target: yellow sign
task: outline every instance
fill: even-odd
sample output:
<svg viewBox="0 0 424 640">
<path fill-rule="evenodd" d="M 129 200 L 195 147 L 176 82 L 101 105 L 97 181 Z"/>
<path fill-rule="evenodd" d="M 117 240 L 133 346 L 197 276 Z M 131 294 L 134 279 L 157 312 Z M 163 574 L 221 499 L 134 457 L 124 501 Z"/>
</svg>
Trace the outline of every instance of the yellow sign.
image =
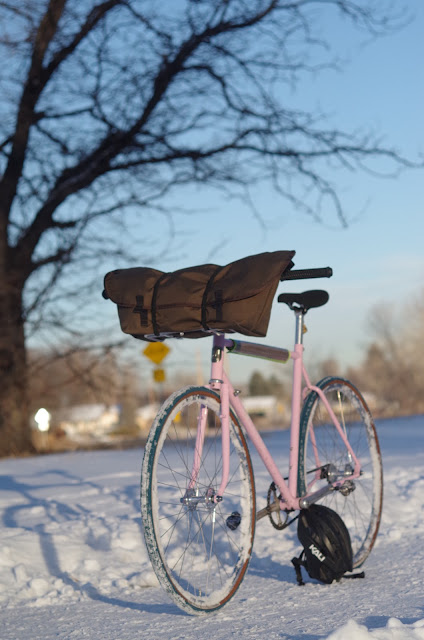
<svg viewBox="0 0 424 640">
<path fill-rule="evenodd" d="M 161 342 L 150 342 L 143 351 L 143 354 L 155 364 L 159 364 L 167 356 L 170 351 L 170 349 L 165 343 Z"/>
<path fill-rule="evenodd" d="M 165 380 L 165 373 L 164 369 L 158 368 L 153 371 L 153 373 L 154 381 L 158 383 L 164 382 Z"/>
</svg>

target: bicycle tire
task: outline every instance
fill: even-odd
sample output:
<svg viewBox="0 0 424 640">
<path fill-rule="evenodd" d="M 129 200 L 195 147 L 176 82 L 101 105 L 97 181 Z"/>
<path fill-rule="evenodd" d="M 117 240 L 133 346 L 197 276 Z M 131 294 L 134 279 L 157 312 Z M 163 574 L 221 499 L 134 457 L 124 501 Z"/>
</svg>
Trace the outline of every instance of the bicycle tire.
<svg viewBox="0 0 424 640">
<path fill-rule="evenodd" d="M 201 502 L 194 506 L 185 504 L 193 464 L 198 411 L 206 406 L 208 425 L 195 492 L 201 497 L 215 495 L 221 480 L 222 454 L 220 412 L 221 406 L 219 394 L 205 387 L 187 387 L 173 394 L 162 406 L 151 428 L 144 454 L 141 479 L 141 512 L 146 546 L 152 565 L 160 583 L 179 607 L 190 613 L 199 615 L 213 612 L 225 605 L 235 595 L 247 570 L 252 550 L 255 528 L 255 493 L 253 469 L 245 437 L 235 414 L 231 410 L 230 431 L 230 472 L 228 484 L 221 503 Z"/>
<path fill-rule="evenodd" d="M 363 397 L 353 384 L 341 378 L 327 377 L 320 381 L 317 385 L 323 392 L 341 425 L 345 427 L 348 440 L 361 465 L 361 476 L 353 481 L 353 490 L 346 495 L 337 490 L 326 495 L 320 502 L 336 511 L 346 524 L 351 538 L 354 568 L 360 567 L 368 556 L 375 542 L 381 519 L 383 492 L 383 477 L 381 455 L 375 426 L 370 412 Z M 311 391 L 306 398 L 302 410 L 300 421 L 298 479 L 298 496 L 304 496 L 309 492 L 318 490 L 332 479 L 330 474 L 323 478 L 328 472 L 317 470 L 317 466 L 334 465 L 326 469 L 345 469 L 347 478 L 352 467 L 347 450 L 322 401 L 317 392 Z M 319 458 L 318 463 L 311 438 L 314 434 Z"/>
</svg>

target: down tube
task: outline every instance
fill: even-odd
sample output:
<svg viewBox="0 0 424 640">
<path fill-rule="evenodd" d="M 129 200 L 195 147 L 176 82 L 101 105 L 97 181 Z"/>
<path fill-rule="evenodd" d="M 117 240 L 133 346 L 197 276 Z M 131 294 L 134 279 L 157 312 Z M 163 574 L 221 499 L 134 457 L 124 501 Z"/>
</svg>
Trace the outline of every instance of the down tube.
<svg viewBox="0 0 424 640">
<path fill-rule="evenodd" d="M 249 437 L 256 449 L 264 464 L 278 488 L 284 501 L 288 509 L 299 509 L 299 499 L 292 495 L 284 479 L 280 473 L 271 455 L 253 423 L 238 397 L 234 395 L 234 390 L 225 373 L 224 374 L 224 382 L 228 385 L 230 398 L 230 404 L 233 408 L 240 419 Z"/>
</svg>

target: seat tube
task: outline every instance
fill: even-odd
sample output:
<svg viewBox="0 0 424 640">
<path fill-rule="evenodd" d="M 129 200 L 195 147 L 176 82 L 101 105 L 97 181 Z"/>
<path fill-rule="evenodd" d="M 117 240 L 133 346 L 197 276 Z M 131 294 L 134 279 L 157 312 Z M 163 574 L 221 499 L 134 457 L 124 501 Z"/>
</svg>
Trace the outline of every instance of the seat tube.
<svg viewBox="0 0 424 640">
<path fill-rule="evenodd" d="M 295 343 L 294 350 L 291 356 L 293 360 L 293 379 L 292 392 L 291 415 L 290 455 L 289 458 L 289 487 L 290 491 L 293 496 L 297 495 L 298 462 L 299 450 L 300 418 L 301 407 L 302 387 L 303 355 L 303 349 L 304 313 L 300 310 L 296 312 L 296 322 Z"/>
</svg>

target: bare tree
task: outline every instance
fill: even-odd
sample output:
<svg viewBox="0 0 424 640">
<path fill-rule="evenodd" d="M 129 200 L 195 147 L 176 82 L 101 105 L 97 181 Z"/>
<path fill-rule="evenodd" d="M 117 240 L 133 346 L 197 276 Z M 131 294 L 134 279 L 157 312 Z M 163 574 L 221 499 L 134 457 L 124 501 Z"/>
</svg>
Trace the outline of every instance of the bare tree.
<svg viewBox="0 0 424 640">
<path fill-rule="evenodd" d="M 232 189 L 239 193 L 260 180 L 269 180 L 280 194 L 299 206 L 309 201 L 309 210 L 317 216 L 319 197 L 330 198 L 342 223 L 343 207 L 326 171 L 326 161 L 349 167 L 362 167 L 369 159 L 383 156 L 399 167 L 404 162 L 395 151 L 380 146 L 370 135 L 359 136 L 329 127 L 321 116 L 286 105 L 284 88 L 329 63 L 326 44 L 320 38 L 316 12 L 337 11 L 341 17 L 374 34 L 389 31 L 398 17 L 368 0 L 187 0 L 158 2 L 135 0 L 20 0 L 0 1 L 0 43 L 2 58 L 0 77 L 0 415 L 1 453 L 8 454 L 29 449 L 25 330 L 47 320 L 53 328 L 62 321 L 58 310 L 57 287 L 73 263 L 85 269 L 103 252 L 116 250 L 116 233 L 107 233 L 104 219 L 122 221 L 126 212 L 162 212 L 166 196 L 183 185 L 197 183 Z M 76 306 L 81 287 L 73 280 L 74 289 L 68 288 L 68 301 Z"/>
<path fill-rule="evenodd" d="M 424 383 L 424 373 L 422 365 L 424 354 L 424 290 L 408 303 L 397 308 L 384 304 L 376 305 L 370 312 L 370 326 L 373 340 L 369 346 L 362 362 L 357 368 L 348 371 L 348 377 L 353 379 L 362 390 L 373 393 L 382 410 L 403 414 L 422 413 L 424 409 L 423 387 Z"/>
<path fill-rule="evenodd" d="M 52 353 L 29 351 L 28 356 L 30 407 L 33 413 L 40 408 L 40 398 L 47 404 L 50 410 L 57 410 L 74 404 L 101 403 L 110 405 L 123 403 L 126 394 L 136 394 L 135 382 L 137 378 L 137 372 L 126 363 L 121 363 L 115 351 L 111 349 L 82 351 L 71 348 L 60 352 Z"/>
</svg>

